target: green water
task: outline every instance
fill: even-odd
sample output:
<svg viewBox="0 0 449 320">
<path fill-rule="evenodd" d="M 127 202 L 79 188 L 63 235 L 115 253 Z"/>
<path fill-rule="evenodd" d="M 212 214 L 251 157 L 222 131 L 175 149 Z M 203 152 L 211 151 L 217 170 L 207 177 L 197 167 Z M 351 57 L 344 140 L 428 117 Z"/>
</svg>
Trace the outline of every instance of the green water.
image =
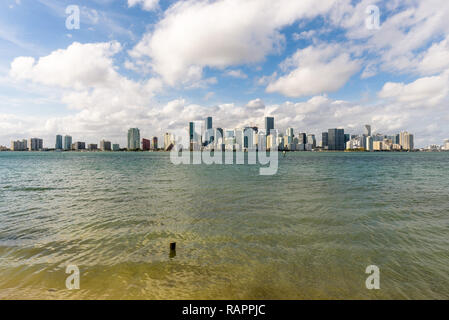
<svg viewBox="0 0 449 320">
<path fill-rule="evenodd" d="M 449 299 L 449 153 L 291 153 L 280 157 L 278 175 L 260 177 L 258 166 L 236 165 L 172 165 L 168 153 L 9 153 L 0 153 L 0 298 L 127 299 L 436 299 Z M 68 264 L 76 264 L 81 271 L 80 290 L 67 290 L 65 269 Z M 367 290 L 365 268 L 373 264 L 380 268 L 380 290 Z M 170 257 L 168 244 L 177 241 L 176 257 Z"/>
</svg>

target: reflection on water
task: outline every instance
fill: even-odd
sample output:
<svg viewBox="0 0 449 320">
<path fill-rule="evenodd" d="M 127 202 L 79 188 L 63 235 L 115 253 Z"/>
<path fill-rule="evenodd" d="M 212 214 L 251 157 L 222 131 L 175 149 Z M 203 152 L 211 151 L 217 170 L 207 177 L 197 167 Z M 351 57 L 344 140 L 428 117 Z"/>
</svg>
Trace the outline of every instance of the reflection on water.
<svg viewBox="0 0 449 320">
<path fill-rule="evenodd" d="M 0 153 L 0 298 L 55 298 L 80 299 L 84 298 L 185 299 L 235 299 L 438 298 L 449 298 L 449 202 L 447 198 L 449 187 L 449 153 L 419 154 L 292 153 L 279 157 L 279 170 L 276 176 L 260 176 L 258 166 L 236 165 L 207 165 L 173 166 L 166 153 L 111 153 L 107 154 L 43 153 Z M 65 288 L 66 265 L 77 264 L 81 273 L 81 290 L 70 291 Z M 381 273 L 381 290 L 371 291 L 365 288 L 366 267 L 373 264 L 379 266 Z M 177 242 L 176 253 L 170 251 L 170 242 Z"/>
</svg>

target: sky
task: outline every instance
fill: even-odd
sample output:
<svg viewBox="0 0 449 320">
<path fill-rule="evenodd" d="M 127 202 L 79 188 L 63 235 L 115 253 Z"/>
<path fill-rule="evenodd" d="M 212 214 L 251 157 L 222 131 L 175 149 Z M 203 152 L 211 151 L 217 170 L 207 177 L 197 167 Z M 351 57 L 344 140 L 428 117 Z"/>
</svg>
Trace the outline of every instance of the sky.
<svg viewBox="0 0 449 320">
<path fill-rule="evenodd" d="M 97 143 L 103 138 L 125 146 L 128 127 L 139 127 L 142 137 L 162 136 L 166 132 L 177 134 L 185 132 L 188 122 L 213 117 L 214 127 L 233 128 L 256 125 L 262 127 L 264 116 L 275 116 L 275 127 L 281 131 L 291 126 L 297 132 L 315 133 L 319 141 L 324 130 L 339 127 L 352 134 L 362 133 L 364 124 L 371 124 L 374 132 L 388 135 L 405 131 L 415 134 L 415 146 L 422 147 L 431 144 L 442 144 L 449 136 L 449 22 L 449 0 L 392 0 L 388 1 L 320 0 L 182 0 L 3 0 L 0 4 L 0 145 L 9 146 L 11 140 L 39 137 L 44 139 L 44 147 L 54 147 L 56 134 L 71 135 L 76 142 Z M 76 8 L 79 8 L 79 29 L 76 24 Z"/>
</svg>

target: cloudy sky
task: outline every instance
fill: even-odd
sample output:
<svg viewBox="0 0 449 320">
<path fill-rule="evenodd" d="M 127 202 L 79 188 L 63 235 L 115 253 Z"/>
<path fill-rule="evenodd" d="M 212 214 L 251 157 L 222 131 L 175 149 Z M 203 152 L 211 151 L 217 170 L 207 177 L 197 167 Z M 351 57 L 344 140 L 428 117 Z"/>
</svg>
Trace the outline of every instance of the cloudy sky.
<svg viewBox="0 0 449 320">
<path fill-rule="evenodd" d="M 263 124 L 263 116 L 274 115 L 276 128 L 283 130 L 291 126 L 297 131 L 319 134 L 331 127 L 343 127 L 349 133 L 360 133 L 364 124 L 371 123 L 375 132 L 390 134 L 405 130 L 414 133 L 417 146 L 443 142 L 449 135 L 449 0 L 392 0 L 388 1 L 320 0 L 186 0 L 2 0 L 0 4 L 0 145 L 9 145 L 12 139 L 42 137 L 46 147 L 54 147 L 54 134 L 71 134 L 75 140 L 97 143 L 103 137 L 124 145 L 128 127 L 139 127 L 143 137 L 160 136 L 165 132 L 178 132 L 186 128 L 187 122 L 213 116 L 215 126 L 230 128 Z M 80 13 L 80 29 L 72 29 L 73 23 L 70 6 L 78 6 Z M 376 25 L 372 6 L 378 6 L 380 14 L 380 26 Z"/>
</svg>

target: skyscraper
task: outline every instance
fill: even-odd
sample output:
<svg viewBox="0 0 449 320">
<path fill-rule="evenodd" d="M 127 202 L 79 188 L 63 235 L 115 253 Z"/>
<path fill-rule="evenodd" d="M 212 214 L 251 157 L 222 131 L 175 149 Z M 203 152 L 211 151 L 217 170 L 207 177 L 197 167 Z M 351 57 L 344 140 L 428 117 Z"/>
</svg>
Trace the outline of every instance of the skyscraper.
<svg viewBox="0 0 449 320">
<path fill-rule="evenodd" d="M 143 138 L 142 141 L 142 150 L 145 151 L 149 151 L 151 148 L 151 141 L 147 139 Z"/>
<path fill-rule="evenodd" d="M 158 148 L 158 138 L 156 137 L 152 137 L 152 150 L 157 150 Z"/>
<path fill-rule="evenodd" d="M 328 150 L 337 151 L 344 151 L 345 149 L 345 138 L 344 129 L 329 129 L 328 132 Z"/>
<path fill-rule="evenodd" d="M 100 150 L 103 151 L 111 151 L 111 143 L 112 142 L 103 140 L 101 141 L 100 142 Z"/>
<path fill-rule="evenodd" d="M 72 137 L 67 135 L 65 136 L 64 137 L 64 150 L 71 150 L 72 148 Z"/>
<path fill-rule="evenodd" d="M 306 133 L 298 133 L 298 144 L 306 144 L 307 142 L 307 137 Z"/>
<path fill-rule="evenodd" d="M 195 123 L 193 122 L 189 122 L 189 140 L 191 144 L 194 141 L 195 137 Z"/>
<path fill-rule="evenodd" d="M 234 129 L 235 145 L 237 151 L 241 151 L 244 147 L 244 129 L 236 128 L 238 129 Z"/>
<path fill-rule="evenodd" d="M 128 150 L 136 150 L 140 149 L 140 130 L 137 128 L 130 128 L 128 131 Z"/>
<path fill-rule="evenodd" d="M 11 141 L 11 150 L 14 151 L 26 151 L 27 149 L 27 140 L 23 139 L 25 140 L 20 141 L 20 140 L 15 141 Z"/>
<path fill-rule="evenodd" d="M 254 136 L 254 129 L 251 127 L 245 127 L 244 130 L 244 140 L 243 147 L 248 150 L 253 150 L 255 149 Z"/>
<path fill-rule="evenodd" d="M 38 151 L 43 149 L 43 140 L 38 138 L 30 138 L 29 141 L 29 145 L 28 147 L 30 151 Z"/>
<path fill-rule="evenodd" d="M 273 131 L 274 129 L 274 117 L 265 117 L 265 129 L 266 135 L 270 135 L 272 129 Z"/>
<path fill-rule="evenodd" d="M 404 150 L 409 150 L 409 151 L 414 149 L 414 135 L 407 132 L 401 132 L 400 135 L 400 140 L 399 144 L 401 145 Z"/>
<path fill-rule="evenodd" d="M 63 148 L 63 139 L 62 135 L 58 135 L 56 136 L 55 149 L 58 150 L 62 150 Z"/>
<path fill-rule="evenodd" d="M 214 141 L 214 137 L 213 122 L 212 117 L 207 117 L 205 120 L 205 124 L 204 128 L 203 137 L 204 146 L 206 146 L 210 144 Z"/>
<path fill-rule="evenodd" d="M 370 151 L 370 152 L 374 151 L 373 138 L 371 136 L 367 136 L 366 139 L 366 151 Z"/>
<path fill-rule="evenodd" d="M 219 151 L 223 151 L 225 147 L 224 132 L 223 128 L 216 128 L 214 131 L 214 138 L 215 148 Z"/>
<path fill-rule="evenodd" d="M 84 150 L 86 149 L 86 145 L 85 142 L 76 142 L 72 144 L 72 149 L 75 150 Z"/>
<path fill-rule="evenodd" d="M 367 136 L 371 136 L 371 125 L 365 125 L 365 130 L 364 134 Z"/>
<path fill-rule="evenodd" d="M 327 148 L 328 146 L 328 132 L 323 132 L 322 135 L 322 143 L 321 145 L 323 149 Z"/>
<path fill-rule="evenodd" d="M 164 149 L 165 151 L 169 151 L 173 148 L 175 144 L 174 137 L 169 133 L 165 133 L 164 136 Z"/>
<path fill-rule="evenodd" d="M 207 117 L 205 121 L 205 130 L 208 130 L 213 128 L 213 121 L 212 117 Z"/>
<path fill-rule="evenodd" d="M 316 139 L 314 134 L 308 134 L 307 137 L 307 144 L 310 144 L 314 150 L 316 147 Z"/>
</svg>

